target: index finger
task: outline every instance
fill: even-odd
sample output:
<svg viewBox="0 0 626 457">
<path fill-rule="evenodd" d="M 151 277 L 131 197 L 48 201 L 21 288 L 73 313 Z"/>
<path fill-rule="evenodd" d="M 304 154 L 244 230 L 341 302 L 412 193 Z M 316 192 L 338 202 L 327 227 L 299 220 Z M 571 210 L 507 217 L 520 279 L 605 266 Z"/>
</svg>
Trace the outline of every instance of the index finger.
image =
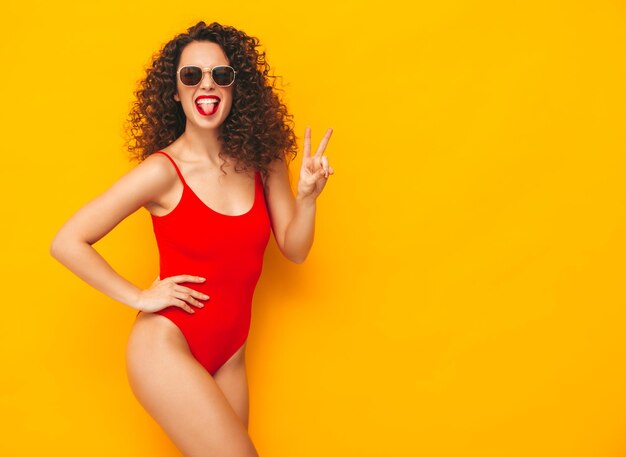
<svg viewBox="0 0 626 457">
<path fill-rule="evenodd" d="M 205 281 L 206 278 L 201 277 L 192 275 L 179 275 L 175 276 L 171 276 L 170 279 L 177 283 L 180 282 L 201 282 Z"/>
</svg>

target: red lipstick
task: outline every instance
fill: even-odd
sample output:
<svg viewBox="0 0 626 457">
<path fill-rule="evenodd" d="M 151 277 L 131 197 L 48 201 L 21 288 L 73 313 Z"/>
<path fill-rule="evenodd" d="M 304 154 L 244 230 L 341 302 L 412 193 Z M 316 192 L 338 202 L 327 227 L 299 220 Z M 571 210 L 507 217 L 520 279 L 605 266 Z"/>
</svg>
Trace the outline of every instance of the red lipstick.
<svg viewBox="0 0 626 457">
<path fill-rule="evenodd" d="M 195 103 L 196 108 L 201 115 L 205 116 L 209 116 L 215 114 L 221 101 L 220 98 L 214 95 L 202 95 L 196 98 Z M 215 100 L 215 103 L 200 102 L 203 100 Z"/>
</svg>

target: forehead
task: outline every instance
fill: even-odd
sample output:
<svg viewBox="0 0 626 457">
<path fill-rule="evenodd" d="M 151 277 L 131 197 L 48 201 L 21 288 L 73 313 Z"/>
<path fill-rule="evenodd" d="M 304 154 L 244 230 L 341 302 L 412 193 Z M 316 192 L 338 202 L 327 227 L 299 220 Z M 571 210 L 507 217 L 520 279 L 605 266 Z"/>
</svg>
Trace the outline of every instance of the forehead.
<svg viewBox="0 0 626 457">
<path fill-rule="evenodd" d="M 206 67 L 217 65 L 230 65 L 227 57 L 220 46 L 216 43 L 203 41 L 198 43 L 194 41 L 185 46 L 181 54 L 180 61 L 180 66 L 194 64 Z"/>
</svg>

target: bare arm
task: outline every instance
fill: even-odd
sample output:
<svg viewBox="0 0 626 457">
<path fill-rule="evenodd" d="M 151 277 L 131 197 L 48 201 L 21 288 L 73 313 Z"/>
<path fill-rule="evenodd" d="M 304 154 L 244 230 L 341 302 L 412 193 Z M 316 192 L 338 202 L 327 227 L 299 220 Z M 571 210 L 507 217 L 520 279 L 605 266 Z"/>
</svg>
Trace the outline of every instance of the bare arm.
<svg viewBox="0 0 626 457">
<path fill-rule="evenodd" d="M 310 155 L 310 130 L 308 127 L 305 132 L 304 151 L 297 194 L 294 198 L 290 185 L 287 164 L 281 160 L 275 160 L 270 166 L 270 172 L 267 180 L 269 213 L 275 238 L 280 249 L 284 256 L 295 263 L 302 263 L 306 258 L 313 244 L 316 209 L 316 200 L 326 183 L 329 175 L 334 174 L 333 168 L 329 166 L 327 157 L 322 155 L 332 133 L 332 129 L 328 130 L 314 155 Z"/>
<path fill-rule="evenodd" d="M 113 299 L 137 309 L 136 303 L 142 290 L 118 274 L 92 246 L 128 216 L 163 193 L 176 179 L 175 171 L 165 163 L 166 158 L 151 156 L 123 176 L 108 189 L 82 207 L 63 225 L 55 236 L 50 246 L 50 254 L 84 281 Z"/>
</svg>

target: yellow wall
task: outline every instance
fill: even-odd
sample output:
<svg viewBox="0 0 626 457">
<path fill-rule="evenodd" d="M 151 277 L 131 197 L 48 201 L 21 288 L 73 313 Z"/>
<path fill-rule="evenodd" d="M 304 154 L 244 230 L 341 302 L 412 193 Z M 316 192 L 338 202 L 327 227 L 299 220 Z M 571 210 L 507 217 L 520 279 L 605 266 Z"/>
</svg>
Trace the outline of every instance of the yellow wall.
<svg viewBox="0 0 626 457">
<path fill-rule="evenodd" d="M 295 118 L 301 145 L 306 124 L 312 126 L 314 148 L 328 126 L 335 129 L 327 152 L 335 172 L 319 200 L 314 250 L 302 266 L 287 262 L 272 239 L 255 297 L 247 356 L 251 394 L 250 433 L 262 456 L 594 456 L 617 456 L 626 454 L 626 377 L 625 236 L 626 7 L 620 1 L 463 1 L 423 2 L 412 9 L 406 2 L 321 1 L 309 2 L 133 2 L 113 0 L 95 7 L 81 2 L 9 2 L 0 19 L 3 154 L 0 175 L 2 190 L 2 318 L 0 324 L 2 455 L 13 456 L 178 456 L 168 438 L 131 395 L 124 368 L 124 349 L 135 311 L 89 287 L 48 255 L 49 242 L 64 221 L 133 166 L 122 147 L 122 127 L 136 82 L 153 53 L 171 37 L 201 19 L 232 25 L 260 38 L 272 69 L 284 78 L 286 100 Z M 158 272 L 158 257 L 147 211 L 141 209 L 94 246 L 116 270 L 138 285 L 147 288 Z M 297 178 L 301 154 L 291 170 Z"/>
</svg>

